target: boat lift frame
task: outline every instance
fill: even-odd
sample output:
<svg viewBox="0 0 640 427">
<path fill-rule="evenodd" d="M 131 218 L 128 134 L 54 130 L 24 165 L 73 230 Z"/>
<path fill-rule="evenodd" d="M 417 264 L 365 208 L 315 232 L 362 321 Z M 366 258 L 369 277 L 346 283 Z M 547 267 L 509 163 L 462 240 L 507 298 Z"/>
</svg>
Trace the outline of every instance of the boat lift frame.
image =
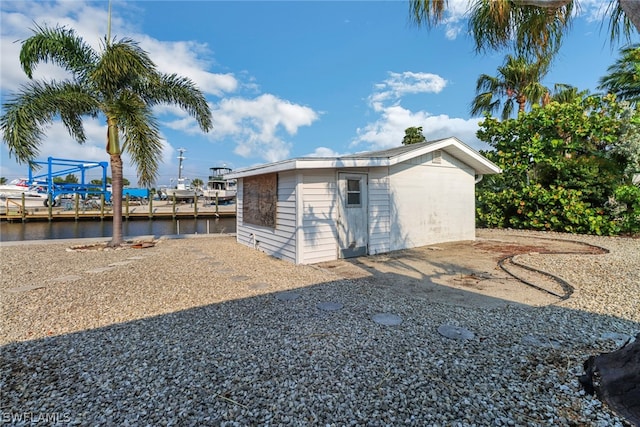
<svg viewBox="0 0 640 427">
<path fill-rule="evenodd" d="M 55 204 L 57 197 L 66 194 L 78 194 L 84 199 L 90 196 L 104 196 L 105 202 L 110 202 L 111 198 L 111 191 L 107 191 L 107 172 L 108 162 L 100 162 L 66 159 L 49 157 L 46 162 L 42 161 L 29 161 L 29 185 L 46 186 L 46 193 L 50 196 L 50 200 Z M 85 171 L 99 167 L 102 167 L 102 184 L 93 184 L 85 182 Z M 80 174 L 80 183 L 54 183 L 53 178 L 77 173 Z M 48 172 L 38 175 L 34 175 L 32 170 L 41 168 L 39 166 L 46 166 Z M 54 170 L 54 166 L 64 168 L 59 170 Z"/>
</svg>

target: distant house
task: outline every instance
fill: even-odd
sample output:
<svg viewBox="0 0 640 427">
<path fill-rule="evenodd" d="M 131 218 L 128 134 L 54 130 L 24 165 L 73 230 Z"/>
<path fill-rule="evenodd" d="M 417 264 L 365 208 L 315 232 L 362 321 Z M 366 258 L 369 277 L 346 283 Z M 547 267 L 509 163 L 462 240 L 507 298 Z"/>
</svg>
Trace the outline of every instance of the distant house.
<svg viewBox="0 0 640 427">
<path fill-rule="evenodd" d="M 226 175 L 225 179 L 237 179 L 237 242 L 300 265 L 370 254 L 377 254 L 436 243 L 475 239 L 475 185 L 483 175 L 501 173 L 497 166 L 458 139 L 452 138 L 404 146 L 386 150 L 329 158 L 313 157 L 299 158 L 236 170 Z"/>
</svg>

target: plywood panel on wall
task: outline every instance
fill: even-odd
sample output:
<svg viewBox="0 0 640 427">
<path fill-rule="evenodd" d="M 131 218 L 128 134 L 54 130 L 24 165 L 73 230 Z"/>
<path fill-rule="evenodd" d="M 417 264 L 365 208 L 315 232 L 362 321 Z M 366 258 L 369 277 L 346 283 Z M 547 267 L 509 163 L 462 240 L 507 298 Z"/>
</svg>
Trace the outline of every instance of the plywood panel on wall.
<svg viewBox="0 0 640 427">
<path fill-rule="evenodd" d="M 275 228 L 276 224 L 277 192 L 277 174 L 269 174 L 246 177 L 243 180 L 243 221 L 246 223 L 261 226 Z"/>
</svg>

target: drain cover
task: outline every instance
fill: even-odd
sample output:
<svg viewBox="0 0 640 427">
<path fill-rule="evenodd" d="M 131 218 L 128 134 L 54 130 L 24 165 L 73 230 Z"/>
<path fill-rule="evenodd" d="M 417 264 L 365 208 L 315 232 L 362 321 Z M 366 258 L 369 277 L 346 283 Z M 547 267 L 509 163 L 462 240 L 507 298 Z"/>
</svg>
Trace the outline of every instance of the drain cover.
<svg viewBox="0 0 640 427">
<path fill-rule="evenodd" d="M 335 311 L 339 310 L 343 308 L 343 304 L 342 303 L 332 302 L 321 302 L 317 304 L 317 308 L 326 311 Z"/>
<path fill-rule="evenodd" d="M 289 301 L 294 300 L 300 297 L 300 293 L 296 292 L 283 292 L 276 295 L 275 298 L 281 301 Z"/>
<path fill-rule="evenodd" d="M 441 335 L 451 339 L 464 340 L 470 340 L 475 338 L 475 334 L 472 332 L 464 328 L 456 326 L 444 324 L 438 327 L 438 331 Z"/>
<path fill-rule="evenodd" d="M 402 324 L 402 318 L 397 315 L 389 313 L 380 313 L 372 316 L 372 320 L 377 323 L 387 326 L 394 326 Z"/>
</svg>

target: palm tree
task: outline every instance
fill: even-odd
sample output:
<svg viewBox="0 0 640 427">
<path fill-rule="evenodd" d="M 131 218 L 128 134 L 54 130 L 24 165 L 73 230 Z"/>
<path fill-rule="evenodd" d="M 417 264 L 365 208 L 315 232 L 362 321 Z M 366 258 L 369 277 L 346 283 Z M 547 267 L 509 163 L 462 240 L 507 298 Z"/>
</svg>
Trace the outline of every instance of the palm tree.
<svg viewBox="0 0 640 427">
<path fill-rule="evenodd" d="M 544 97 L 542 104 L 543 106 L 549 104 L 550 102 L 567 103 L 573 102 L 577 100 L 581 100 L 586 98 L 589 94 L 589 90 L 584 90 L 580 91 L 577 87 L 567 84 L 555 83 L 553 92 L 548 92 Z"/>
<path fill-rule="evenodd" d="M 524 112 L 527 104 L 542 103 L 549 90 L 539 82 L 548 71 L 549 62 L 545 60 L 530 62 L 525 57 L 514 57 L 507 55 L 504 65 L 498 68 L 498 76 L 494 77 L 483 73 L 478 79 L 476 87 L 477 96 L 473 100 L 471 107 L 471 115 L 478 115 L 486 112 L 491 113 L 497 112 L 502 107 L 501 117 L 504 121 L 512 115 L 516 104 L 518 108 L 518 113 Z"/>
<path fill-rule="evenodd" d="M 633 106 L 637 105 L 640 100 L 640 45 L 636 44 L 621 50 L 621 57 L 613 65 L 608 68 L 608 74 L 601 79 L 599 89 L 605 90 L 616 95 L 618 99 L 629 101 Z"/>
<path fill-rule="evenodd" d="M 198 189 L 202 189 L 204 185 L 204 184 L 203 180 L 199 178 L 196 178 L 191 180 L 191 186 L 194 188 Z"/>
<path fill-rule="evenodd" d="M 101 51 L 96 51 L 72 30 L 64 27 L 49 28 L 37 26 L 33 36 L 22 42 L 20 57 L 21 67 L 31 80 L 35 66 L 41 62 L 52 62 L 66 69 L 73 76 L 67 81 L 31 81 L 3 105 L 4 113 L 0 120 L 3 139 L 20 164 L 35 159 L 43 134 L 43 128 L 59 117 L 71 136 L 80 143 L 87 141 L 81 118 L 105 116 L 107 126 L 106 150 L 110 157 L 112 181 L 113 234 L 110 246 L 122 245 L 122 197 L 123 175 L 122 152 L 128 153 L 136 167 L 140 185 L 148 186 L 155 181 L 162 148 L 157 123 L 152 113 L 152 107 L 160 103 L 176 104 L 193 116 L 203 131 L 208 132 L 212 127 L 211 111 L 202 93 L 191 80 L 174 74 L 169 75 L 160 73 L 146 52 L 132 39 L 110 40 L 110 36 L 105 37 Z"/>
<path fill-rule="evenodd" d="M 492 50 L 513 46 L 517 55 L 539 57 L 554 56 L 561 44 L 563 35 L 570 30 L 574 6 L 579 4 L 577 0 L 470 0 L 469 17 L 469 31 L 474 37 L 477 51 Z M 621 34 L 629 37 L 633 26 L 640 31 L 640 3 L 636 0 L 611 0 L 608 9 L 611 41 L 618 39 Z M 435 26 L 443 21 L 445 12 L 449 6 L 449 0 L 410 0 L 410 19 L 419 26 L 430 28 Z"/>
</svg>

